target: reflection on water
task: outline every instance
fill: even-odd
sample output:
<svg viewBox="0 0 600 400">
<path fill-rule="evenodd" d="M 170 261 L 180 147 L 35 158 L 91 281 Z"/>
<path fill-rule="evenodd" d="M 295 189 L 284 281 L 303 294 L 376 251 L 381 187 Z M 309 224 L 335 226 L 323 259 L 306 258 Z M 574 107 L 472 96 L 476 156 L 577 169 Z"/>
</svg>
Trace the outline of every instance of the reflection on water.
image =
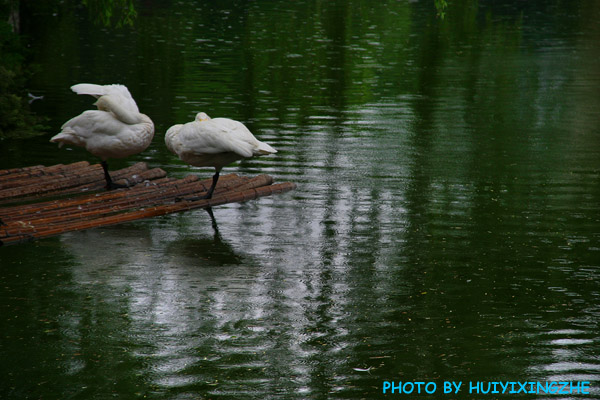
<svg viewBox="0 0 600 400">
<path fill-rule="evenodd" d="M 540 381 L 555 380 L 591 381 L 592 397 L 600 398 L 599 322 L 600 172 L 598 109 L 600 10 L 596 2 L 580 0 L 566 3 L 465 1 L 450 5 L 444 21 L 437 20 L 431 2 L 230 2 L 223 4 L 181 1 L 174 5 L 140 4 L 134 27 L 102 28 L 87 23 L 86 11 L 58 7 L 53 24 L 44 23 L 50 11 L 31 5 L 24 28 L 30 33 L 36 61 L 45 67 L 33 78 L 34 92 L 45 97 L 31 105 L 54 121 L 55 128 L 91 103 L 68 92 L 69 85 L 82 81 L 126 83 L 140 106 L 155 122 L 158 132 L 149 150 L 121 163 L 143 160 L 178 177 L 192 172 L 209 177 L 213 172 L 181 165 L 164 147 L 162 133 L 174 123 L 190 120 L 197 111 L 243 120 L 258 137 L 280 150 L 274 157 L 244 161 L 228 169 L 243 174 L 267 173 L 299 184 L 295 192 L 214 209 L 214 219 L 203 210 L 108 228 L 75 233 L 0 250 L 0 357 L 15 362 L 0 365 L 0 397 L 5 398 L 314 398 L 377 398 L 384 380 Z M 90 159 L 84 150 L 58 151 L 47 142 L 48 137 L 1 142 L 0 169 L 29 164 L 55 164 Z"/>
</svg>

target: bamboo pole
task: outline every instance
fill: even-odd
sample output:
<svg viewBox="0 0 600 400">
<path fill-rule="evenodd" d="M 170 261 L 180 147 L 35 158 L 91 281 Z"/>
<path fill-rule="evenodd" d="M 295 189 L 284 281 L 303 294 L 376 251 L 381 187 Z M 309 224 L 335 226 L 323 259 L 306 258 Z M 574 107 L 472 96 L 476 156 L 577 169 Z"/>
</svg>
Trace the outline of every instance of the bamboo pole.
<svg viewBox="0 0 600 400">
<path fill-rule="evenodd" d="M 37 183 L 30 179 L 14 181 L 15 187 L 0 190 L 0 199 L 6 199 L 48 192 L 57 191 L 61 189 L 79 186 L 83 183 L 88 183 L 95 180 L 98 180 L 93 172 L 95 168 L 90 167 L 90 168 L 83 171 L 85 175 L 66 175 L 56 174 L 44 176 L 44 178 L 38 177 Z"/>
<path fill-rule="evenodd" d="M 0 170 L 0 183 L 17 179 L 23 179 L 29 177 L 34 178 L 38 176 L 49 175 L 59 172 L 74 172 L 79 168 L 89 166 L 89 162 L 85 161 L 81 161 L 66 165 L 60 164 L 48 167 L 41 165 L 33 166 L 9 169 Z"/>
<path fill-rule="evenodd" d="M 36 166 L 18 167 L 19 168 L 4 169 L 0 170 L 0 177 L 6 176 L 10 176 L 14 174 L 23 173 L 25 172 L 39 170 L 45 168 L 45 166 L 41 165 L 34 165 Z"/>
<path fill-rule="evenodd" d="M 75 193 L 75 192 L 89 190 L 101 190 L 105 184 L 104 176 L 102 168 L 99 163 L 94 165 L 85 165 L 77 166 L 76 171 L 71 171 L 67 173 L 61 172 L 62 168 L 54 170 L 54 174 L 42 177 L 38 176 L 26 181 L 19 181 L 19 186 L 2 190 L 0 190 L 0 203 L 5 203 L 13 201 L 17 198 L 21 200 L 27 197 L 35 198 Z M 111 173 L 114 181 L 121 184 L 132 185 L 147 179 L 155 179 L 158 177 L 166 176 L 166 172 L 160 169 L 153 169 L 151 173 L 146 172 L 148 169 L 146 163 L 140 162 L 131 166 Z M 70 165 L 80 164 L 84 163 L 76 163 Z"/>
<path fill-rule="evenodd" d="M 67 165 L 59 164 L 49 167 L 40 166 L 42 168 L 25 169 L 17 170 L 13 172 L 10 170 L 2 170 L 7 173 L 0 174 L 0 191 L 8 188 L 41 183 L 40 177 L 78 174 L 81 169 L 89 167 L 89 163 L 85 161 Z"/>
</svg>

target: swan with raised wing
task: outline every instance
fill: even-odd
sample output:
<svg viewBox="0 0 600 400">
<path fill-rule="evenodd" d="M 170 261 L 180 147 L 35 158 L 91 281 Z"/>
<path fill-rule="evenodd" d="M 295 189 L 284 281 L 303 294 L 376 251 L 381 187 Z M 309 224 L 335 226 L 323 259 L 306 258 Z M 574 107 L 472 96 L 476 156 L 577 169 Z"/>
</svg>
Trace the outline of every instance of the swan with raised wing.
<svg viewBox="0 0 600 400">
<path fill-rule="evenodd" d="M 82 83 L 72 86 L 71 90 L 78 94 L 85 94 L 93 96 L 98 100 L 94 103 L 98 110 L 87 110 L 63 124 L 60 133 L 51 138 L 51 142 L 59 143 L 59 147 L 66 145 L 85 147 L 87 151 L 101 159 L 107 190 L 122 187 L 112 181 L 108 169 L 107 158 L 122 158 L 139 153 L 146 149 L 151 142 L 154 134 L 154 124 L 148 116 L 139 112 L 137 105 L 126 86 L 120 85 L 102 85 Z"/>
<path fill-rule="evenodd" d="M 215 168 L 212 184 L 205 196 L 188 199 L 193 200 L 201 198 L 211 198 L 217 184 L 220 172 L 223 167 L 235 161 L 255 156 L 272 154 L 277 152 L 274 148 L 267 144 L 258 140 L 241 122 L 226 118 L 210 118 L 205 112 L 199 112 L 194 121 L 184 124 L 178 124 L 169 128 L 165 135 L 165 141 L 167 148 L 187 164 L 200 167 L 210 166 Z"/>
</svg>

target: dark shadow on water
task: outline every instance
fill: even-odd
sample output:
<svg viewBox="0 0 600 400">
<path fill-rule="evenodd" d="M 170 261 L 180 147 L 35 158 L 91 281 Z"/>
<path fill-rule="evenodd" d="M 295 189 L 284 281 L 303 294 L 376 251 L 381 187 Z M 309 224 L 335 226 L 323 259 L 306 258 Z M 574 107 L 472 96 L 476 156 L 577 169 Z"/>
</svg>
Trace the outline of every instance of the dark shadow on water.
<svg viewBox="0 0 600 400">
<path fill-rule="evenodd" d="M 168 256 L 175 254 L 179 257 L 188 257 L 205 261 L 205 263 L 199 263 L 198 266 L 207 265 L 205 266 L 224 265 L 222 266 L 240 265 L 244 263 L 244 257 L 237 254 L 232 246 L 223 239 L 220 233 L 216 219 L 211 208 L 205 208 L 211 220 L 211 224 L 213 229 L 213 236 L 198 237 L 188 236 L 174 241 L 167 245 L 165 252 Z"/>
</svg>

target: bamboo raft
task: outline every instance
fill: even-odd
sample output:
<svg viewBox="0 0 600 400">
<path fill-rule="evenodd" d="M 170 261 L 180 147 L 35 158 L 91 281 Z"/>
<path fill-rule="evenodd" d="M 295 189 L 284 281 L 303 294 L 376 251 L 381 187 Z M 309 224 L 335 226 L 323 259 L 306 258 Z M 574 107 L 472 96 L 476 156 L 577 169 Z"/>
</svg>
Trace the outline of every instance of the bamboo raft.
<svg viewBox="0 0 600 400">
<path fill-rule="evenodd" d="M 114 181 L 129 187 L 108 192 L 104 188 L 105 182 L 102 167 L 98 164 L 91 165 L 84 161 L 67 165 L 39 166 L 0 170 L 0 245 L 17 243 L 61 234 L 67 232 L 118 224 L 167 214 L 237 202 L 241 202 L 291 190 L 296 187 L 294 183 L 288 182 L 273 184 L 273 178 L 267 175 L 260 175 L 251 178 L 230 174 L 221 176 L 212 198 L 190 201 L 185 198 L 202 195 L 210 186 L 212 179 L 201 180 L 192 175 L 179 179 L 169 178 L 164 170 L 157 168 L 149 169 L 145 163 L 141 162 L 127 168 L 111 172 Z"/>
</svg>

